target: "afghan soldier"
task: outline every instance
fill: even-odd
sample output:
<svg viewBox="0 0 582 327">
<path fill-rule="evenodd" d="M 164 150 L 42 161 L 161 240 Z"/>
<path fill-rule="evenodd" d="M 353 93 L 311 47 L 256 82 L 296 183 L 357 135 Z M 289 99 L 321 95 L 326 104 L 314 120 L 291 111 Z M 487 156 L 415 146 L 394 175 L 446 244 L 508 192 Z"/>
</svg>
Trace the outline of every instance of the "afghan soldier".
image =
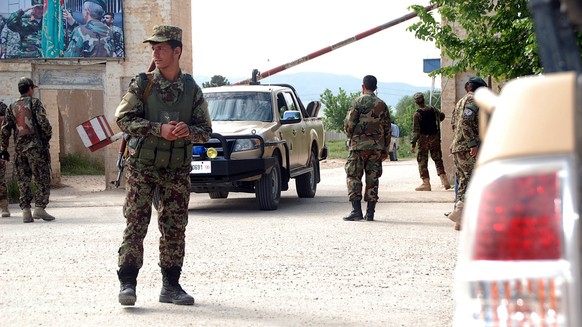
<svg viewBox="0 0 582 327">
<path fill-rule="evenodd" d="M 8 196 L 6 178 L 6 160 L 0 160 L 0 215 L 3 217 L 10 217 L 10 212 L 8 206 Z M 4 119 L 6 112 L 7 106 L 4 102 L 0 101 L 0 127 Z"/>
<path fill-rule="evenodd" d="M 52 135 L 52 128 L 47 118 L 45 109 L 39 99 L 33 97 L 35 85 L 30 78 L 22 77 L 17 84 L 21 97 L 8 107 L 0 132 L 0 158 L 8 161 L 10 156 L 7 151 L 10 138 L 14 132 L 16 140 L 15 149 L 16 154 L 14 166 L 16 170 L 18 186 L 20 192 L 19 205 L 23 212 L 23 223 L 30 223 L 37 219 L 42 219 L 49 222 L 56 218 L 47 213 L 45 209 L 49 202 L 51 173 L 50 166 L 50 158 L 48 154 L 48 143 Z M 37 190 L 34 195 L 35 205 L 34 213 L 31 213 L 31 204 L 33 197 L 31 190 L 32 179 L 34 180 Z"/>
<path fill-rule="evenodd" d="M 458 187 L 457 201 L 456 206 L 452 213 L 448 216 L 455 224 L 455 230 L 461 230 L 461 221 L 464 204 L 464 198 L 466 191 L 475 163 L 480 143 L 478 114 L 479 108 L 474 101 L 474 93 L 479 87 L 488 87 L 483 79 L 479 77 L 471 77 L 468 81 L 467 90 L 467 94 L 457 102 L 454 112 L 455 116 L 452 120 L 453 124 L 453 141 L 451 148 L 457 173 Z"/>
<path fill-rule="evenodd" d="M 63 11 L 64 16 L 67 21 L 68 28 L 73 28 L 70 40 L 63 57 L 110 57 L 114 56 L 113 31 L 107 26 L 101 22 L 106 6 L 105 0 L 88 0 L 83 3 L 83 11 L 84 25 L 79 25 L 70 14 L 67 10 Z"/>
<path fill-rule="evenodd" d="M 451 186 L 446 175 L 442 157 L 440 127 L 440 122 L 444 120 L 445 114 L 433 107 L 426 105 L 423 93 L 418 92 L 414 94 L 413 98 L 418 108 L 413 117 L 413 133 L 411 141 L 411 153 L 415 153 L 416 144 L 418 143 L 419 148 L 417 156 L 418 167 L 422 184 L 414 190 L 419 191 L 431 191 L 430 176 L 429 177 L 428 164 L 429 154 L 434 162 L 443 187 L 447 190 L 451 188 Z"/>
<path fill-rule="evenodd" d="M 19 58 L 20 54 L 21 43 L 19 34 L 13 31 L 6 25 L 0 32 L 0 42 L 2 49 L 2 54 L 3 58 Z"/>
<path fill-rule="evenodd" d="M 115 15 L 111 12 L 106 12 L 103 20 L 106 25 L 112 30 L 113 34 L 113 40 L 115 56 L 118 57 L 125 57 L 124 48 L 124 41 L 123 32 L 122 28 L 118 27 L 119 26 L 114 25 L 114 19 Z"/>
<path fill-rule="evenodd" d="M 361 206 L 363 185 L 362 178 L 365 173 L 366 186 L 363 200 L 367 202 L 367 207 L 365 219 L 373 222 L 378 195 L 379 178 L 382 174 L 382 162 L 388 157 L 388 149 L 391 139 L 391 122 L 387 105 L 373 93 L 377 88 L 377 80 L 373 75 L 368 75 L 363 78 L 362 95 L 353 101 L 344 121 L 344 130 L 348 138 L 348 147 L 349 153 L 345 168 L 347 179 L 348 198 L 352 205 L 352 210 L 349 215 L 342 219 L 346 221 L 358 221 L 364 219 Z"/>
<path fill-rule="evenodd" d="M 116 110 L 116 121 L 121 130 L 130 136 L 127 142 L 129 155 L 126 161 L 126 200 L 123 208 L 126 224 L 118 260 L 118 276 L 121 285 L 118 300 L 123 305 L 134 305 L 136 300 L 136 288 L 138 271 L 143 266 L 143 246 L 152 212 L 152 201 L 155 188 L 159 189 L 158 226 L 161 233 L 159 248 L 159 263 L 163 278 L 163 285 L 159 298 L 159 302 L 186 305 L 194 305 L 194 298 L 185 292 L 179 283 L 185 252 L 185 232 L 188 221 L 188 208 L 190 196 L 190 179 L 192 144 L 209 141 L 212 132 L 207 103 L 200 88 L 191 76 L 181 71 L 179 60 L 183 50 L 181 29 L 175 26 L 158 25 L 153 28 L 153 35 L 143 42 L 151 45 L 152 55 L 156 68 L 152 73 L 142 73 L 131 82 L 129 89 Z"/>
<path fill-rule="evenodd" d="M 10 15 L 6 24 L 8 28 L 20 35 L 20 52 L 18 56 L 20 58 L 37 58 L 42 57 L 41 33 L 42 27 L 43 8 L 44 4 L 43 0 L 31 0 L 31 7 L 24 9 L 20 9 Z M 30 15 L 25 13 L 31 11 Z"/>
</svg>

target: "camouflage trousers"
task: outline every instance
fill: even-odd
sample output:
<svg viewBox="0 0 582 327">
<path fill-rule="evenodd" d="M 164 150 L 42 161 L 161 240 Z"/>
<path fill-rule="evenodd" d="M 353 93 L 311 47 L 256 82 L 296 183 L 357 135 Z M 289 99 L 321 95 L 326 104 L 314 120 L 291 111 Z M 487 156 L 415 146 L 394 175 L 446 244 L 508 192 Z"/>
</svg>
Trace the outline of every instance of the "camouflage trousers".
<svg viewBox="0 0 582 327">
<path fill-rule="evenodd" d="M 471 156 L 469 151 L 463 151 L 459 152 L 453 153 L 454 158 L 454 162 L 456 169 L 456 175 L 458 183 L 457 201 L 464 201 L 465 193 L 469 183 L 472 172 L 476 162 L 476 158 Z"/>
<path fill-rule="evenodd" d="M 6 180 L 6 162 L 0 160 L 0 200 L 3 200 L 8 199 L 7 185 Z"/>
<path fill-rule="evenodd" d="M 421 134 L 418 140 L 418 144 L 417 159 L 419 172 L 421 179 L 430 178 L 428 168 L 429 153 L 435 164 L 437 172 L 439 176 L 446 173 L 445 170 L 442 157 L 441 142 L 439 134 L 429 135 L 423 135 Z"/>
<path fill-rule="evenodd" d="M 20 194 L 19 199 L 20 209 L 31 208 L 31 203 L 33 199 L 33 195 L 31 189 L 32 181 L 36 186 L 36 190 L 34 197 L 35 207 L 46 208 L 49 202 L 51 177 L 50 164 L 45 154 L 35 147 L 16 154 L 14 166 L 16 170 L 17 182 Z"/>
<path fill-rule="evenodd" d="M 369 202 L 378 202 L 378 193 L 379 179 L 382 175 L 382 167 L 381 152 L 377 150 L 352 150 L 349 153 L 345 167 L 347 178 L 347 185 L 349 202 L 362 200 L 362 189 L 363 187 L 362 178 L 365 172 L 365 181 L 366 183 L 364 195 L 364 201 Z"/>
<path fill-rule="evenodd" d="M 188 170 L 176 170 L 136 169 L 133 165 L 128 165 L 126 175 L 126 198 L 123 208 L 123 212 L 126 219 L 126 227 L 123 234 L 123 240 L 118 252 L 119 256 L 118 261 L 118 266 L 136 266 L 139 270 L 143 265 L 143 243 L 147 233 L 152 213 L 152 203 L 155 187 L 159 187 L 158 222 L 158 228 L 161 234 L 159 241 L 159 267 L 166 268 L 177 266 L 182 266 L 185 253 L 185 232 L 188 221 L 188 208 L 190 196 L 190 179 Z"/>
</svg>

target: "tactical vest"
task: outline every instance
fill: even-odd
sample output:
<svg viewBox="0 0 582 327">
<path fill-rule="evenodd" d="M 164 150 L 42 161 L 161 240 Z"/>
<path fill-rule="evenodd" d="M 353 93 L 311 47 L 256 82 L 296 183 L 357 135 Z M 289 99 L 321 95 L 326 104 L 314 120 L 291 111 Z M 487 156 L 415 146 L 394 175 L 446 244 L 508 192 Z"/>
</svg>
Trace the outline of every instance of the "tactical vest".
<svg viewBox="0 0 582 327">
<path fill-rule="evenodd" d="M 157 168 L 165 168 L 174 169 L 190 167 L 192 155 L 192 142 L 183 138 L 173 141 L 169 141 L 157 136 L 150 135 L 142 139 L 141 145 L 136 150 L 134 157 L 140 162 L 146 165 L 152 165 Z M 194 79 L 189 75 L 185 75 L 183 79 L 184 85 L 184 92 L 181 93 L 177 102 L 173 104 L 166 104 L 159 96 L 155 86 L 145 102 L 145 116 L 144 118 L 152 122 L 158 122 L 166 124 L 172 121 L 180 121 L 185 122 L 190 125 L 192 114 L 192 104 L 194 96 Z M 144 73 L 138 76 L 139 85 L 147 84 L 148 80 Z"/>
<path fill-rule="evenodd" d="M 434 135 L 438 133 L 438 124 L 436 118 L 436 113 L 434 108 L 430 107 L 429 106 L 429 110 L 424 110 L 418 109 L 417 112 L 421 115 L 420 124 L 420 133 L 424 135 Z"/>
</svg>

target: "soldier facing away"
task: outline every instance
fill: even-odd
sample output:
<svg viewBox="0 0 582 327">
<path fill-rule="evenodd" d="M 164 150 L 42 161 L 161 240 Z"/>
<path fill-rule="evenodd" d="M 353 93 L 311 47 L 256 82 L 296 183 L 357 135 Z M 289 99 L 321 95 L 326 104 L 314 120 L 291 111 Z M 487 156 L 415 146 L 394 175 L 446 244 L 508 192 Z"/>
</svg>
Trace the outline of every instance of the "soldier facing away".
<svg viewBox="0 0 582 327">
<path fill-rule="evenodd" d="M 419 191 L 431 191 L 430 176 L 429 177 L 428 164 L 429 154 L 434 162 L 443 187 L 447 190 L 452 188 L 447 178 L 442 157 L 440 126 L 440 122 L 445 119 L 445 114 L 439 111 L 432 106 L 426 105 L 423 93 L 419 92 L 414 94 L 413 98 L 418 108 L 413 117 L 413 132 L 410 152 L 414 154 L 417 142 L 419 148 L 417 158 L 419 173 L 422 180 L 422 184 L 414 190 Z"/>
<path fill-rule="evenodd" d="M 474 101 L 474 92 L 481 87 L 487 87 L 486 83 L 481 77 L 470 77 L 466 86 L 467 94 L 457 102 L 452 119 L 453 137 L 453 141 L 450 147 L 457 173 L 458 187 L 456 207 L 448 217 L 455 223 L 455 230 L 461 230 L 461 221 L 464 204 L 464 198 L 473 169 L 476 162 L 476 158 L 480 144 L 479 127 L 479 108 Z"/>
<path fill-rule="evenodd" d="M 373 75 L 368 75 L 363 78 L 362 95 L 353 101 L 344 121 L 344 130 L 348 138 L 348 148 L 349 152 L 345 167 L 347 179 L 348 198 L 352 205 L 352 210 L 349 215 L 342 219 L 346 221 L 358 221 L 364 219 L 361 206 L 363 185 L 362 178 L 365 174 L 366 185 L 363 199 L 367 202 L 367 207 L 365 219 L 373 222 L 378 195 L 379 178 L 382 174 L 382 162 L 388 157 L 388 149 L 391 139 L 391 122 L 387 105 L 373 93 L 377 88 L 377 80 Z"/>
<path fill-rule="evenodd" d="M 43 0 L 31 0 L 31 7 L 24 9 L 20 9 L 10 15 L 6 23 L 7 27 L 20 35 L 20 52 L 18 56 L 20 58 L 37 58 L 42 57 L 41 32 L 42 28 L 43 8 L 44 4 Z M 30 11 L 31 15 L 25 14 Z"/>
<path fill-rule="evenodd" d="M 118 258 L 120 289 L 118 300 L 123 305 L 134 305 L 136 300 L 136 287 L 138 273 L 143 264 L 143 242 L 147 232 L 152 212 L 152 201 L 155 188 L 159 189 L 158 227 L 161 233 L 159 248 L 159 263 L 163 278 L 163 285 L 159 298 L 159 302 L 186 305 L 194 305 L 194 298 L 185 292 L 179 283 L 185 252 L 185 233 L 188 220 L 188 208 L 191 187 L 190 183 L 191 157 L 193 143 L 203 143 L 209 140 L 212 131 L 207 102 L 204 98 L 201 89 L 190 75 L 181 71 L 179 60 L 182 53 L 182 30 L 176 26 L 158 25 L 153 28 L 153 35 L 143 42 L 151 45 L 152 55 L 156 68 L 152 73 L 142 73 L 132 81 L 115 114 L 116 121 L 121 130 L 131 136 L 127 142 L 129 155 L 126 161 L 126 198 L 123 208 L 126 224 Z"/>
<path fill-rule="evenodd" d="M 50 222 L 56 218 L 47 213 L 45 209 L 49 202 L 50 190 L 51 166 L 48 146 L 52 133 L 52 128 L 46 116 L 46 112 L 40 100 L 33 97 L 35 85 L 31 78 L 23 77 L 18 81 L 18 88 L 21 96 L 8 107 L 0 132 L 0 158 L 7 161 L 10 157 L 7 151 L 10 138 L 15 133 L 15 166 L 20 195 L 19 204 L 23 212 L 23 223 L 30 223 L 37 219 L 42 219 Z M 34 194 L 35 210 L 31 213 L 31 204 L 33 197 L 31 190 L 31 184 L 34 179 L 38 191 Z"/>
</svg>

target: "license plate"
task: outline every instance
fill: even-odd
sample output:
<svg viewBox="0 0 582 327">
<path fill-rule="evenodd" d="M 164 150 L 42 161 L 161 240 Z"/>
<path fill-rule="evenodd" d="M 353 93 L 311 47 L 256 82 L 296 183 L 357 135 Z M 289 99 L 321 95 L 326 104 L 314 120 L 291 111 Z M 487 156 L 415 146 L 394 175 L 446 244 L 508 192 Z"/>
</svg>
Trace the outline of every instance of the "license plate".
<svg viewBox="0 0 582 327">
<path fill-rule="evenodd" d="M 211 162 L 209 161 L 192 161 L 191 164 L 191 169 L 192 167 L 191 173 L 196 174 L 200 174 L 211 173 Z"/>
</svg>

